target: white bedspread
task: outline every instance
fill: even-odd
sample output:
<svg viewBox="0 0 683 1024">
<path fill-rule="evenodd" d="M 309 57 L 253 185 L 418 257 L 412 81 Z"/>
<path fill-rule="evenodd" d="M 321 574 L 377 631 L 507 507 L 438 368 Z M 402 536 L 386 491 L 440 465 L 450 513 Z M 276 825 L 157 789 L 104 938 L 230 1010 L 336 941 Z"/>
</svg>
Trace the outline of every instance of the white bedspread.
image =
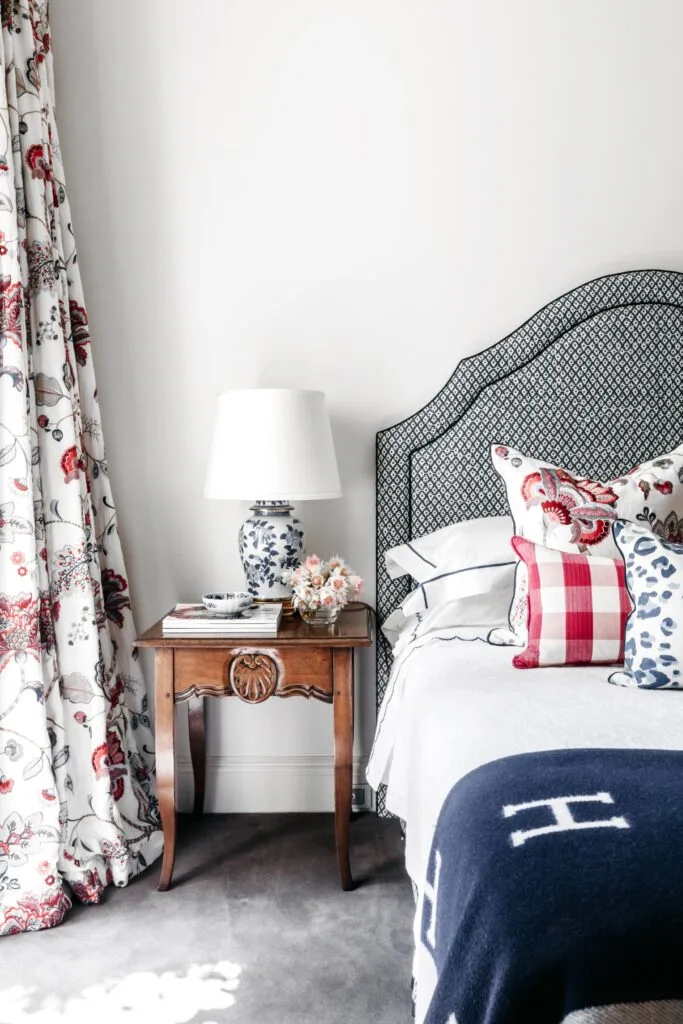
<svg viewBox="0 0 683 1024">
<path fill-rule="evenodd" d="M 407 822 L 406 863 L 409 874 L 420 889 L 433 834 L 442 803 L 452 786 L 468 772 L 489 761 L 512 754 L 573 747 L 631 747 L 683 749 L 683 693 L 672 691 L 637 691 L 608 684 L 609 667 L 574 667 L 521 670 L 511 667 L 512 649 L 492 646 L 480 640 L 459 639 L 468 634 L 451 630 L 421 638 L 406 647 L 398 656 L 378 721 L 376 736 L 367 777 L 373 787 L 387 783 L 387 807 Z"/>
</svg>

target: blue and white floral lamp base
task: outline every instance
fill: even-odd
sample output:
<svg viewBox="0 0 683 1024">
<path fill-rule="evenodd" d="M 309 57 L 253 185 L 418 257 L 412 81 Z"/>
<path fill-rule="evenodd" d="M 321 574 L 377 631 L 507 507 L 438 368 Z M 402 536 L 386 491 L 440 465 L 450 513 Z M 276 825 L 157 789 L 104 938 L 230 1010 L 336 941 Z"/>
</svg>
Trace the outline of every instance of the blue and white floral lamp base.
<svg viewBox="0 0 683 1024">
<path fill-rule="evenodd" d="M 291 588 L 280 581 L 284 569 L 297 568 L 304 556 L 304 532 L 302 524 L 293 514 L 293 507 L 286 501 L 256 501 L 250 508 L 252 514 L 241 526 L 239 532 L 239 550 L 249 592 L 256 601 L 289 601 L 291 597 Z"/>
</svg>

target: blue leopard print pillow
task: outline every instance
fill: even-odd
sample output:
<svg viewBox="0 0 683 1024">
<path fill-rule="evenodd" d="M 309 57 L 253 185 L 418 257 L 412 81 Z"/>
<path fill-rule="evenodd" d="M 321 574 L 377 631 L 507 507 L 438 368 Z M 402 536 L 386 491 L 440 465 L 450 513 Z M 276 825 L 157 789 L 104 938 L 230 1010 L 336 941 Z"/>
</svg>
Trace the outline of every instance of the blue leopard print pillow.
<svg viewBox="0 0 683 1024">
<path fill-rule="evenodd" d="M 620 520 L 613 525 L 614 539 L 624 558 L 627 585 L 634 607 L 626 623 L 624 670 L 612 674 L 609 681 L 618 685 L 656 689 L 683 689 L 683 544 L 666 540 L 640 525 Z"/>
</svg>

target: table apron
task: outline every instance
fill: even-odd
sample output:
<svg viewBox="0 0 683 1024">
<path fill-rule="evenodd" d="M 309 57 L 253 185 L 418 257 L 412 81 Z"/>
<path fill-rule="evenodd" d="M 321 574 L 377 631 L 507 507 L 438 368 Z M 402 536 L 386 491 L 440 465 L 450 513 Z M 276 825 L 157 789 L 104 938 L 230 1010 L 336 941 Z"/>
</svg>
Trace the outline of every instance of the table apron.
<svg viewBox="0 0 683 1024">
<path fill-rule="evenodd" d="M 176 649 L 174 656 L 174 701 L 178 703 L 193 697 L 237 696 L 247 703 L 260 703 L 273 696 L 285 697 L 296 696 L 312 697 L 327 703 L 333 703 L 333 655 L 330 647 L 280 648 L 266 645 L 257 647 L 253 645 L 244 648 L 191 650 Z"/>
</svg>

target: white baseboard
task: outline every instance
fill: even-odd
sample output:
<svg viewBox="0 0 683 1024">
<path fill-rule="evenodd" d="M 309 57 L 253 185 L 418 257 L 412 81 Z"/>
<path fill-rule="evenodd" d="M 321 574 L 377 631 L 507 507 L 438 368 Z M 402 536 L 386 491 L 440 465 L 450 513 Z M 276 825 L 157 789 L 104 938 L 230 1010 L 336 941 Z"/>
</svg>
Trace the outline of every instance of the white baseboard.
<svg viewBox="0 0 683 1024">
<path fill-rule="evenodd" d="M 334 807 L 334 765 L 332 756 L 209 756 L 207 760 L 205 802 L 205 811 L 209 813 L 236 813 L 309 812 L 332 811 Z M 177 806 L 180 811 L 192 810 L 194 788 L 191 762 L 189 758 L 177 758 Z M 366 759 L 358 757 L 353 762 L 353 786 L 365 783 Z"/>
</svg>

